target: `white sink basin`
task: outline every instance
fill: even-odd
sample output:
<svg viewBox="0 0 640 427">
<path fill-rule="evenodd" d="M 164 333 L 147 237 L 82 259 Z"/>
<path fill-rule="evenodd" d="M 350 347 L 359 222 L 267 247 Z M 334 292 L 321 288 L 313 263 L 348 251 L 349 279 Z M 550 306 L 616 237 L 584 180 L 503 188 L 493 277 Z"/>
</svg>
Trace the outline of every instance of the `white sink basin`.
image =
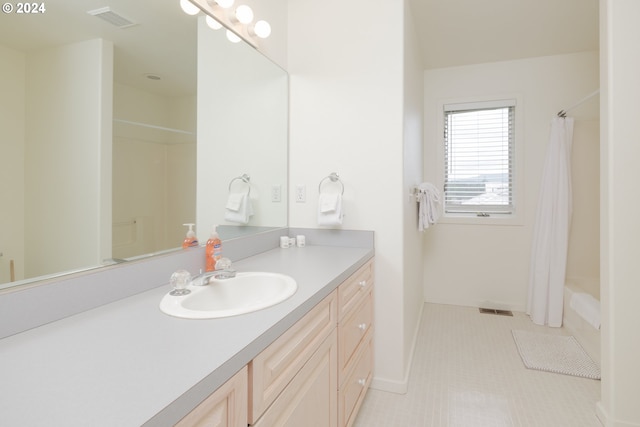
<svg viewBox="0 0 640 427">
<path fill-rule="evenodd" d="M 297 289 L 297 282 L 292 278 L 283 274 L 263 272 L 240 272 L 234 278 L 222 279 L 211 279 L 208 285 L 200 286 L 190 285 L 186 288 L 192 292 L 183 296 L 165 295 L 160 304 L 160 310 L 169 315 L 182 318 L 197 319 L 208 319 L 232 316 L 248 313 L 269 307 L 284 301 L 295 293 Z"/>
</svg>

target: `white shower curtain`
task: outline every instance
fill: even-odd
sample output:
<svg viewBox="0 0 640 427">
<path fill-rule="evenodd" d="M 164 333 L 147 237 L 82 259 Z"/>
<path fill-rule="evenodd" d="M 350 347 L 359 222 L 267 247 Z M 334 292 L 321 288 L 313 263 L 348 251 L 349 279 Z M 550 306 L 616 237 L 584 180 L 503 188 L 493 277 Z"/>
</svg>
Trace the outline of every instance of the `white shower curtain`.
<svg viewBox="0 0 640 427">
<path fill-rule="evenodd" d="M 571 151 L 574 119 L 557 117 L 552 120 L 550 135 L 544 167 L 534 228 L 530 268 L 527 312 L 535 324 L 562 327 L 563 299 L 569 232 L 571 220 L 572 201 L 571 188 Z"/>
</svg>

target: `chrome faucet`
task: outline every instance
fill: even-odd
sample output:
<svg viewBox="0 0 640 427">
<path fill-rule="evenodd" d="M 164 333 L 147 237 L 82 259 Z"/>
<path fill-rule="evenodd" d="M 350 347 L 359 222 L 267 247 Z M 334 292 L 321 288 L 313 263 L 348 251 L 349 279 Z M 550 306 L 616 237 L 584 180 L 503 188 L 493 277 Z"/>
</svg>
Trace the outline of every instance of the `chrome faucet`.
<svg viewBox="0 0 640 427">
<path fill-rule="evenodd" d="M 236 277 L 236 271 L 230 268 L 231 266 L 231 261 L 227 258 L 220 258 L 216 263 L 217 270 L 206 272 L 193 276 L 190 283 L 195 286 L 204 286 L 209 284 L 212 279 L 222 280 Z"/>
</svg>

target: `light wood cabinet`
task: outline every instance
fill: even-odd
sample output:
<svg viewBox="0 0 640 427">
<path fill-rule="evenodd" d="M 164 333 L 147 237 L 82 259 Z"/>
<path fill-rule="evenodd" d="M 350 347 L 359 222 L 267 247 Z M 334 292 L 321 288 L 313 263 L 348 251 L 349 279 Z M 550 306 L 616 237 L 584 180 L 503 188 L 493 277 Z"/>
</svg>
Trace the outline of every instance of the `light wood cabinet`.
<svg viewBox="0 0 640 427">
<path fill-rule="evenodd" d="M 339 427 L 352 426 L 357 414 L 372 379 L 373 359 L 372 335 L 369 331 L 362 344 L 361 350 L 357 354 L 357 359 L 350 370 L 348 370 L 341 383 L 338 395 L 339 402 L 338 407 Z"/>
<path fill-rule="evenodd" d="M 339 371 L 338 410 L 338 427 L 350 427 L 354 422 L 372 378 L 373 360 L 373 265 L 371 260 L 338 287 L 338 309 L 339 313 L 338 334 L 338 367 Z"/>
<path fill-rule="evenodd" d="M 332 332 L 304 365 L 291 382 L 275 400 L 254 425 L 256 427 L 336 427 L 338 419 L 337 414 L 337 381 L 336 328 Z"/>
<path fill-rule="evenodd" d="M 369 261 L 257 356 L 241 371 L 177 424 L 178 427 L 220 426 L 289 427 L 350 427 L 354 422 L 372 378 L 373 356 L 373 261 Z"/>
<path fill-rule="evenodd" d="M 339 313 L 339 320 L 343 319 L 345 315 L 352 312 L 367 295 L 372 292 L 373 286 L 373 261 L 369 261 L 340 285 L 338 289 Z"/>
<path fill-rule="evenodd" d="M 325 340 L 335 330 L 337 322 L 336 310 L 337 302 L 336 292 L 334 291 L 280 337 L 258 355 L 249 365 L 249 423 L 253 424 L 284 390 Z"/>
<path fill-rule="evenodd" d="M 339 359 L 340 375 L 343 379 L 356 361 L 358 355 L 358 351 L 361 351 L 361 345 L 366 335 L 372 331 L 373 311 L 373 301 L 369 293 L 363 300 L 359 305 L 340 322 L 339 329 Z"/>
<path fill-rule="evenodd" d="M 176 427 L 246 427 L 248 422 L 247 419 L 247 399 L 248 377 L 247 367 L 246 366 L 208 397 L 203 402 L 176 424 Z"/>
</svg>

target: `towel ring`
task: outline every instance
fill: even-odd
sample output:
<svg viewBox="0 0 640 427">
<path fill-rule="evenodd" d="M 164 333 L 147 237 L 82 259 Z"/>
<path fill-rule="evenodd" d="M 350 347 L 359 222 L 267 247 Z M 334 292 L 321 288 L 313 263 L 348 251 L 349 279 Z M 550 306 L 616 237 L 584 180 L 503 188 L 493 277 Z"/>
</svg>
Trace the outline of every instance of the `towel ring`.
<svg viewBox="0 0 640 427">
<path fill-rule="evenodd" d="M 321 193 L 321 188 L 325 180 L 329 179 L 332 182 L 337 182 L 340 184 L 341 188 L 341 195 L 344 195 L 344 185 L 342 181 L 340 179 L 337 173 L 334 172 L 332 173 L 321 180 L 318 187 L 318 192 Z"/>
<path fill-rule="evenodd" d="M 250 176 L 246 174 L 241 174 L 243 175 L 233 178 L 229 183 L 228 190 L 231 191 L 232 184 L 236 181 L 238 180 L 242 180 L 243 182 L 247 184 L 248 188 L 247 195 L 251 194 L 250 193 L 251 188 L 250 183 Z"/>
</svg>

